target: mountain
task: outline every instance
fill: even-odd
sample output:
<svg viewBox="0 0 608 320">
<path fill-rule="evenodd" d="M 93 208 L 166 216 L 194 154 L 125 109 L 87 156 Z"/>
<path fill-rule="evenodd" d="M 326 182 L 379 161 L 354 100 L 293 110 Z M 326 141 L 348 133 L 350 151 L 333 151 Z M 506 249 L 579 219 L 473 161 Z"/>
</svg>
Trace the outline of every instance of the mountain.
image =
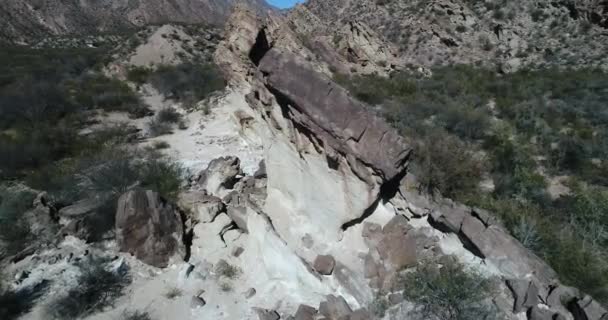
<svg viewBox="0 0 608 320">
<path fill-rule="evenodd" d="M 80 1 L 70 0 L 9 0 L 0 2 L 0 40 L 15 42 L 22 42 L 52 35 L 89 34 L 93 33 L 112 32 L 139 27 L 149 24 L 158 24 L 170 22 L 194 24 L 199 23 L 222 25 L 225 21 L 232 7 L 239 3 L 243 3 L 262 12 L 272 8 L 263 0 L 154 0 L 150 1 L 138 0 L 120 0 L 112 1 L 84 0 Z"/>
<path fill-rule="evenodd" d="M 584 66 L 608 68 L 606 53 L 608 46 L 608 1 L 595 0 L 533 1 L 524 0 L 504 1 L 435 0 L 431 1 L 361 0 L 357 1 L 343 0 L 310 0 L 303 6 L 334 30 L 347 23 L 356 21 L 364 23 L 396 46 L 406 63 L 429 66 L 459 63 L 483 65 L 498 65 L 510 70 L 522 65 L 542 65 Z"/>
</svg>

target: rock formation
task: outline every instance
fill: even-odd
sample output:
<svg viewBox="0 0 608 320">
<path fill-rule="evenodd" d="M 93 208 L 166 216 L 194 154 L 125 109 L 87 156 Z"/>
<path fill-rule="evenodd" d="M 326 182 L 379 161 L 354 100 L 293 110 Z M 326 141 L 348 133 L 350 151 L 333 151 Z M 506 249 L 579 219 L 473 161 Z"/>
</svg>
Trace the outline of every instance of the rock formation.
<svg viewBox="0 0 608 320">
<path fill-rule="evenodd" d="M 126 193 L 119 198 L 116 216 L 116 240 L 121 251 L 132 254 L 140 260 L 156 267 L 166 267 L 175 254 L 182 259 L 186 255 L 183 240 L 184 232 L 181 217 L 175 208 L 164 200 L 154 191 L 137 189 Z"/>
<path fill-rule="evenodd" d="M 389 31 L 378 27 L 376 20 L 356 21 L 352 17 L 360 9 L 367 13 L 362 18 L 385 14 L 389 1 L 361 1 L 361 9 L 351 8 L 352 1 L 312 1 L 286 15 L 259 16 L 256 11 L 239 6 L 226 23 L 226 31 L 213 57 L 230 82 L 226 91 L 211 100 L 208 111 L 196 110 L 187 115 L 193 125 L 165 137 L 173 143 L 164 152 L 184 165 L 191 172 L 175 206 L 151 190 L 132 189 L 120 197 L 116 214 L 115 239 L 108 240 L 106 248 L 88 244 L 76 235 L 60 235 L 54 248 L 30 252 L 7 269 L 12 274 L 24 274 L 14 286 L 18 288 L 34 285 L 48 274 L 58 280 L 52 289 L 59 291 L 76 286 L 74 261 L 93 253 L 113 257 L 116 264 L 128 264 L 136 278 L 129 287 L 129 296 L 117 301 L 115 307 L 100 311 L 99 317 L 115 318 L 128 308 L 143 308 L 160 318 L 199 319 L 341 319 L 402 319 L 413 308 L 398 278 L 428 260 L 436 264 L 434 271 L 455 262 L 497 282 L 497 291 L 488 301 L 502 311 L 507 319 L 533 319 L 606 320 L 608 313 L 598 301 L 574 288 L 563 285 L 553 269 L 513 238 L 490 212 L 419 192 L 408 168 L 413 151 L 410 143 L 367 105 L 355 99 L 331 77 L 334 71 L 386 74 L 413 61 L 426 66 L 424 50 L 441 45 L 440 57 L 466 45 L 442 27 L 411 24 L 433 37 L 399 53 L 394 39 L 383 40 Z M 432 1 L 423 8 L 441 8 L 451 20 L 471 26 L 476 18 L 470 6 Z M 59 217 L 76 217 L 94 210 L 96 203 L 93 198 L 60 209 Z M 481 53 L 472 49 L 453 56 L 455 60 L 467 62 L 481 58 Z M 595 21 L 593 28 L 603 28 L 605 16 L 596 17 L 592 8 L 585 18 Z M 39 308 L 26 315 L 26 319 L 44 319 L 44 310 Z M 498 28 L 496 37 L 502 38 L 517 31 Z M 377 312 L 377 303 L 383 303 L 384 317 Z M 395 1 L 392 6 L 413 6 Z M 344 13 L 345 21 L 333 17 Z M 515 46 L 520 42 L 500 40 Z M 149 147 L 150 140 L 139 143 Z"/>
</svg>

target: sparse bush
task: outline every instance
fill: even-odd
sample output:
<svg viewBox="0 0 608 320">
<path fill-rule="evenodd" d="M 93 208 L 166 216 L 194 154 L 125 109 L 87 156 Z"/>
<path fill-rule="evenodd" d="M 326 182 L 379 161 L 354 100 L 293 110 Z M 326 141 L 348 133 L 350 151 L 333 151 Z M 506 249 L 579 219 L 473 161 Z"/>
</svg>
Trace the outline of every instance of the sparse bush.
<svg viewBox="0 0 608 320">
<path fill-rule="evenodd" d="M 425 262 L 417 267 L 416 271 L 405 273 L 401 281 L 405 288 L 404 297 L 417 305 L 411 315 L 417 319 L 438 320 L 479 320 L 483 319 L 492 320 L 499 318 L 497 309 L 489 300 L 494 294 L 495 288 L 492 281 L 471 270 L 467 270 L 461 265 L 455 262 L 448 263 L 439 268 L 432 262 Z"/>
<path fill-rule="evenodd" d="M 104 264 L 100 261 L 90 261 L 81 266 L 81 274 L 77 280 L 78 285 L 70 290 L 64 295 L 52 301 L 47 307 L 48 313 L 56 319 L 78 319 L 93 313 L 113 304 L 115 300 L 123 294 L 125 288 L 130 282 L 130 277 L 126 274 L 121 274 L 106 270 Z"/>
<path fill-rule="evenodd" d="M 128 69 L 127 74 L 127 79 L 130 81 L 135 83 L 139 85 L 146 83 L 152 72 L 152 70 L 148 68 L 144 67 L 132 67 Z"/>
<path fill-rule="evenodd" d="M 231 292 L 233 289 L 233 287 L 231 283 L 224 281 L 222 282 L 220 282 L 220 290 L 223 292 Z"/>
<path fill-rule="evenodd" d="M 163 122 L 160 121 L 156 118 L 150 120 L 147 124 L 148 131 L 151 137 L 156 137 L 168 134 L 172 134 L 173 130 L 171 123 Z"/>
<path fill-rule="evenodd" d="M 182 290 L 176 287 L 172 287 L 174 288 L 170 288 L 165 294 L 165 297 L 168 299 L 174 299 L 178 297 L 182 296 L 183 293 Z"/>
<path fill-rule="evenodd" d="M 156 117 L 159 122 L 175 124 L 179 122 L 182 118 L 181 114 L 177 112 L 174 108 L 165 108 L 161 110 L 157 113 Z"/>
<path fill-rule="evenodd" d="M 458 197 L 459 195 L 472 193 L 477 189 L 482 177 L 484 169 L 484 161 L 470 151 L 468 146 L 455 137 L 437 131 L 416 145 L 416 149 L 415 161 L 413 167 L 413 171 L 419 180 L 421 189 L 433 195 L 437 190 L 443 195 L 449 197 Z"/>
<path fill-rule="evenodd" d="M 34 306 L 39 298 L 43 296 L 48 290 L 49 282 L 43 281 L 37 285 L 15 291 L 9 290 L 3 290 L 0 287 L 0 318 L 6 320 L 14 320 L 18 319 L 23 315 L 28 313 Z"/>
<path fill-rule="evenodd" d="M 175 201 L 181 186 L 185 174 L 185 170 L 178 164 L 162 159 L 151 159 L 144 162 L 144 164 L 139 168 L 140 184 L 142 187 L 151 189 L 158 192 L 166 199 Z"/>
<path fill-rule="evenodd" d="M 155 141 L 153 145 L 154 149 L 158 149 L 157 150 L 170 148 L 170 144 L 168 142 L 164 141 Z"/>
<path fill-rule="evenodd" d="M 185 63 L 175 66 L 161 66 L 149 76 L 149 81 L 162 93 L 168 97 L 180 100 L 188 104 L 192 104 L 205 98 L 214 91 L 222 90 L 225 86 L 225 81 L 216 66 L 209 64 L 201 64 Z"/>
<path fill-rule="evenodd" d="M 236 279 L 240 275 L 240 271 L 238 267 L 232 265 L 224 261 L 222 261 L 217 265 L 216 269 L 216 273 L 217 273 L 222 277 L 232 280 Z"/>
<path fill-rule="evenodd" d="M 372 313 L 376 316 L 382 319 L 385 315 L 390 306 L 389 302 L 386 298 L 386 297 L 381 296 L 377 296 L 372 303 L 369 308 Z"/>
</svg>

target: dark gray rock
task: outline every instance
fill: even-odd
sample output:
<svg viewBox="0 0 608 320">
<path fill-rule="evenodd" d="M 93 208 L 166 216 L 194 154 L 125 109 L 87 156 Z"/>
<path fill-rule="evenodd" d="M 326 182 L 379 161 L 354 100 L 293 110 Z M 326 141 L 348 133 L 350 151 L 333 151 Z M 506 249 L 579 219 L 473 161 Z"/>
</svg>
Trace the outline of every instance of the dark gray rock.
<svg viewBox="0 0 608 320">
<path fill-rule="evenodd" d="M 234 248 L 233 249 L 231 253 L 233 255 L 231 256 L 238 257 L 244 252 L 244 248 L 243 248 L 239 246 Z"/>
<path fill-rule="evenodd" d="M 559 285 L 551 290 L 546 298 L 546 302 L 550 307 L 555 308 L 560 308 L 567 307 L 568 303 L 572 301 L 578 297 L 580 293 L 579 293 L 578 289 L 562 285 Z"/>
<path fill-rule="evenodd" d="M 547 309 L 542 309 L 536 305 L 529 309 L 527 316 L 528 316 L 528 320 L 553 320 L 554 316 L 554 312 Z"/>
<path fill-rule="evenodd" d="M 213 195 L 217 195 L 220 191 L 232 189 L 242 175 L 244 175 L 240 167 L 240 159 L 236 157 L 223 157 L 212 160 L 206 169 L 200 172 L 195 179 L 196 184 Z"/>
<path fill-rule="evenodd" d="M 294 320 L 314 320 L 317 313 L 317 310 L 313 307 L 306 305 L 301 304 L 298 308 L 294 317 Z"/>
<path fill-rule="evenodd" d="M 398 232 L 394 232 L 385 235 L 377 247 L 378 252 L 385 264 L 390 264 L 394 270 L 401 270 L 399 269 L 410 267 L 415 265 L 417 261 L 416 244 L 415 240 L 411 237 L 405 234 Z"/>
<path fill-rule="evenodd" d="M 370 312 L 363 308 L 364 309 L 359 309 L 355 311 L 348 316 L 348 320 L 368 320 L 373 319 Z"/>
<path fill-rule="evenodd" d="M 202 297 L 198 296 L 193 296 L 191 300 L 191 308 L 195 309 L 198 308 L 204 307 L 206 304 L 206 302 Z"/>
<path fill-rule="evenodd" d="M 522 278 L 532 274 L 543 283 L 552 283 L 557 277 L 555 271 L 541 259 L 527 249 L 498 224 L 486 224 L 490 221 L 484 213 L 480 215 L 467 206 L 455 203 L 450 200 L 446 200 L 430 214 L 429 221 L 434 227 L 444 232 L 451 232 L 457 234 L 467 249 L 474 254 L 495 264 L 503 273 L 517 278 Z"/>
<path fill-rule="evenodd" d="M 183 224 L 179 213 L 173 206 L 162 199 L 158 193 L 148 190 L 135 189 L 124 194 L 118 200 L 115 225 L 116 229 L 116 238 L 120 251 L 130 253 L 142 261 L 156 267 L 166 267 L 171 257 L 176 256 L 183 258 L 185 254 L 185 247 L 183 241 Z"/>
<path fill-rule="evenodd" d="M 539 293 L 538 288 L 532 281 L 526 280 L 512 279 L 507 281 L 507 285 L 513 294 L 515 300 L 513 309 L 514 313 L 518 313 L 533 306 L 535 306 L 539 303 L 539 299 L 538 295 Z"/>
<path fill-rule="evenodd" d="M 62 208 L 57 212 L 60 217 L 71 219 L 80 218 L 89 214 L 97 210 L 106 203 L 102 198 L 88 198 L 76 202 L 68 206 Z"/>
<path fill-rule="evenodd" d="M 330 320 L 337 320 L 341 317 L 350 315 L 352 312 L 352 310 L 348 304 L 342 296 L 327 295 L 326 301 L 320 303 L 319 312 L 321 314 Z"/>
<path fill-rule="evenodd" d="M 249 299 L 256 295 L 257 291 L 256 292 L 255 288 L 251 288 L 247 290 L 244 294 L 245 298 L 248 299 Z"/>
<path fill-rule="evenodd" d="M 254 310 L 255 310 L 259 320 L 278 320 L 280 319 L 280 315 L 276 311 L 272 310 L 258 308 L 254 308 Z"/>
<path fill-rule="evenodd" d="M 596 301 L 588 295 L 580 299 L 579 299 L 569 304 L 569 308 L 575 320 L 602 320 L 608 313 L 608 311 L 604 308 Z"/>
<path fill-rule="evenodd" d="M 335 267 L 336 263 L 336 262 L 333 256 L 329 255 L 318 255 L 315 260 L 313 266 L 314 269 L 318 272 L 323 275 L 331 275 Z"/>
</svg>

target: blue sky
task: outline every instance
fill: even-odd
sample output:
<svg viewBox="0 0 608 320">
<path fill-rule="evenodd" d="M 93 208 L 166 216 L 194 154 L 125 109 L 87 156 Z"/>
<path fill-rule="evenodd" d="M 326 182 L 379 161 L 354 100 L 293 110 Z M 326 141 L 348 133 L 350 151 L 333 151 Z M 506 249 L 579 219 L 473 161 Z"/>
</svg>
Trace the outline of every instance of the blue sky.
<svg viewBox="0 0 608 320">
<path fill-rule="evenodd" d="M 306 1 L 303 0 L 265 0 L 269 3 L 279 8 L 288 8 L 293 6 L 297 3 L 301 3 Z"/>
</svg>

